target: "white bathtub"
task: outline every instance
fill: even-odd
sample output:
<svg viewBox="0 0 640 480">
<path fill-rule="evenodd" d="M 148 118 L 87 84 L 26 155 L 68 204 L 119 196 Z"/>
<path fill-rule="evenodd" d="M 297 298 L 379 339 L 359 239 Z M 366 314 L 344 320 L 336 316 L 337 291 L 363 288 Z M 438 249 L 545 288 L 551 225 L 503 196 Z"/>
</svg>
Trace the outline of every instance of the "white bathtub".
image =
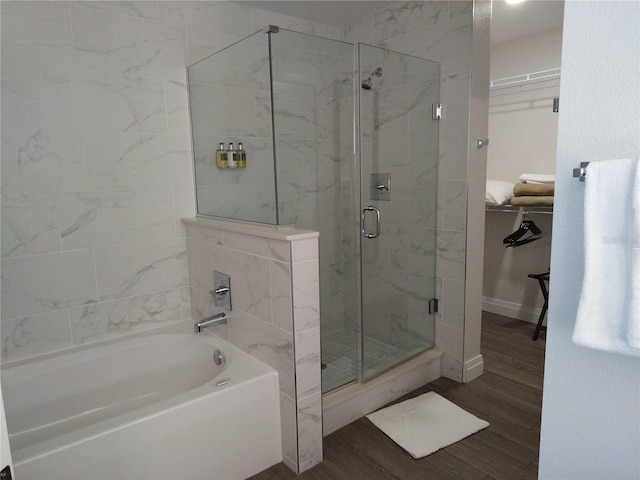
<svg viewBox="0 0 640 480">
<path fill-rule="evenodd" d="M 2 386 L 16 479 L 244 479 L 282 460 L 278 379 L 277 372 L 218 337 L 208 333 L 152 334 L 5 368 L 2 372 Z M 216 366 L 213 359 L 215 350 L 220 350 L 226 358 L 226 365 Z"/>
</svg>

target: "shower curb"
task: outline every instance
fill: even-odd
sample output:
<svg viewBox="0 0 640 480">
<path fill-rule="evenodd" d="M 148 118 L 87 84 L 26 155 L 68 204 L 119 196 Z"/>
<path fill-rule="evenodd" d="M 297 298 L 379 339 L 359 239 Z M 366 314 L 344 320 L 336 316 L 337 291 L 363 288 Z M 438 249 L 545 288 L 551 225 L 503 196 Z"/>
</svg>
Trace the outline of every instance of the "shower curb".
<svg viewBox="0 0 640 480">
<path fill-rule="evenodd" d="M 416 389 L 441 377 L 441 359 L 444 353 L 434 349 L 417 356 L 394 369 L 364 384 L 352 384 L 333 392 L 328 393 L 323 396 L 323 436 L 327 436 L 346 425 L 380 408 L 390 402 Z"/>
</svg>

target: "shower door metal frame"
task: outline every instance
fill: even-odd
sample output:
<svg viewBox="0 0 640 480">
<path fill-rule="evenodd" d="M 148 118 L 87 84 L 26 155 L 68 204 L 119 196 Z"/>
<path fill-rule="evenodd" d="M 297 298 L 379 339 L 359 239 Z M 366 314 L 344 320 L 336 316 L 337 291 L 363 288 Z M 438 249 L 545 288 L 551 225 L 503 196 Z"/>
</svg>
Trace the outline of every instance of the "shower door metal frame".
<svg viewBox="0 0 640 480">
<path fill-rule="evenodd" d="M 273 63 L 272 34 L 277 34 L 280 30 L 279 26 L 269 25 L 263 28 L 262 32 L 268 36 L 268 47 L 269 81 L 271 120 L 272 146 L 273 169 L 274 181 L 274 194 L 276 225 L 280 225 L 280 207 L 279 200 L 278 177 L 278 166 L 276 129 L 275 108 L 274 81 Z"/>
<path fill-rule="evenodd" d="M 361 144 L 362 138 L 360 120 L 360 88 L 361 68 L 360 43 L 354 43 L 354 79 L 353 83 L 354 113 L 353 123 L 354 127 L 354 180 L 355 184 L 354 193 L 354 212 L 362 212 L 362 161 L 361 156 L 362 148 Z M 356 253 L 355 263 L 356 267 L 356 351 L 357 383 L 365 383 L 363 357 L 364 351 L 363 338 L 364 334 L 363 327 L 363 292 L 362 243 L 363 237 L 361 233 L 362 225 L 356 219 L 355 223 Z"/>
</svg>

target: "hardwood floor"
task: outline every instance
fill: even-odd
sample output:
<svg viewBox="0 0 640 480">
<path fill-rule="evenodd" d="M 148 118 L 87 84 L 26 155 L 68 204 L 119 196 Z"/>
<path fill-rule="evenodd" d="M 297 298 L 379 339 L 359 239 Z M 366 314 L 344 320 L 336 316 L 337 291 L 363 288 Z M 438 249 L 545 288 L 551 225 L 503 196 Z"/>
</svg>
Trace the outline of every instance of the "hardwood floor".
<svg viewBox="0 0 640 480">
<path fill-rule="evenodd" d="M 399 399 L 395 403 L 433 390 L 461 407 L 490 423 L 490 427 L 446 448 L 419 460 L 414 459 L 364 417 L 324 438 L 324 462 L 297 476 L 281 463 L 251 478 L 255 480 L 308 479 L 323 480 L 380 479 L 411 480 L 415 479 L 524 480 L 537 478 L 545 339 L 544 333 L 534 342 L 531 338 L 536 325 L 485 312 L 483 316 L 482 337 L 482 352 L 485 364 L 483 376 L 464 386 L 443 377 Z"/>
</svg>

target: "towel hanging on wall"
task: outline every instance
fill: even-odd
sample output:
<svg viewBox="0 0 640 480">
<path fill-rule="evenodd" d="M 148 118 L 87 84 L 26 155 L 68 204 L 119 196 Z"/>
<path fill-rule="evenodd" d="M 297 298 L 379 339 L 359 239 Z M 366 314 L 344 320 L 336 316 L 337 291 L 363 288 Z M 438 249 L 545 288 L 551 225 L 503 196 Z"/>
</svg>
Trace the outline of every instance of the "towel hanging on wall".
<svg viewBox="0 0 640 480">
<path fill-rule="evenodd" d="M 640 351 L 640 160 L 636 164 L 635 185 L 632 194 L 631 218 L 630 227 L 631 238 L 629 267 L 631 272 L 631 293 L 630 310 L 627 334 L 627 341 L 630 346 Z"/>
<path fill-rule="evenodd" d="M 620 159 L 605 161 L 591 162 L 588 167 L 588 178 L 585 185 L 584 230 L 585 263 L 582 289 L 573 336 L 574 343 L 591 348 L 634 356 L 640 356 L 640 169 L 638 159 Z"/>
</svg>

